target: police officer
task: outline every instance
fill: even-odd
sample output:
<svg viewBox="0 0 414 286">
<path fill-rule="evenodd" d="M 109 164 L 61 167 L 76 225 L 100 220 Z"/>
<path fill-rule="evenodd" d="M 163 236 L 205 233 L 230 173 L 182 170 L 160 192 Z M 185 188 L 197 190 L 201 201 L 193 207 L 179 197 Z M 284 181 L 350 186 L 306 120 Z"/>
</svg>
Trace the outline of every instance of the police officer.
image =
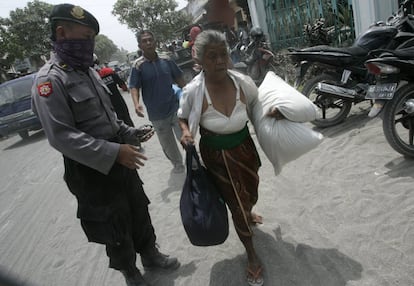
<svg viewBox="0 0 414 286">
<path fill-rule="evenodd" d="M 149 201 L 143 189 L 141 181 L 136 170 L 142 166 L 147 158 L 137 150 L 136 146 L 139 142 L 148 140 L 154 132 L 151 128 L 136 129 L 127 125 L 116 117 L 105 85 L 92 67 L 93 61 L 94 40 L 99 31 L 99 25 L 94 16 L 80 7 L 69 4 L 60 4 L 53 7 L 50 17 L 54 52 L 50 59 L 39 71 L 32 89 L 32 105 L 42 124 L 50 145 L 63 154 L 65 171 L 64 178 L 69 189 L 75 196 L 78 203 L 77 216 L 89 241 L 104 244 L 109 258 L 109 267 L 119 270 L 123 273 L 128 285 L 149 285 L 143 278 L 136 266 L 136 253 L 140 253 L 142 263 L 145 269 L 175 269 L 180 266 L 176 258 L 172 258 L 159 252 L 155 242 L 156 238 L 148 210 Z"/>
<path fill-rule="evenodd" d="M 128 108 L 124 99 L 119 91 L 118 87 L 122 89 L 123 91 L 127 91 L 128 89 L 126 84 L 114 70 L 106 65 L 102 68 L 99 68 L 99 60 L 95 54 L 93 55 L 94 61 L 94 66 L 97 71 L 104 82 L 109 89 L 111 93 L 110 99 L 113 106 L 117 114 L 117 117 L 122 120 L 128 125 L 133 127 L 134 125 L 129 113 Z"/>
</svg>

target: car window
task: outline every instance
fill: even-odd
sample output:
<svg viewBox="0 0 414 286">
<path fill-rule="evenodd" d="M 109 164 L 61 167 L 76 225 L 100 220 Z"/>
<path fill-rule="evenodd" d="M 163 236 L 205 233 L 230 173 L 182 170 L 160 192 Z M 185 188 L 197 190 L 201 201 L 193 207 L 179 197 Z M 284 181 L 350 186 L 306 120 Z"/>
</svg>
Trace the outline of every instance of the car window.
<svg viewBox="0 0 414 286">
<path fill-rule="evenodd" d="M 11 88 L 8 86 L 3 86 L 5 87 L 0 87 L 0 106 L 7 104 L 12 103 L 14 99 L 13 100 L 12 92 Z"/>
<path fill-rule="evenodd" d="M 33 81 L 32 77 L 25 77 L 14 82 L 0 87 L 0 105 L 8 104 L 14 102 L 18 101 L 24 98 L 30 97 L 31 93 L 31 89 Z"/>
</svg>

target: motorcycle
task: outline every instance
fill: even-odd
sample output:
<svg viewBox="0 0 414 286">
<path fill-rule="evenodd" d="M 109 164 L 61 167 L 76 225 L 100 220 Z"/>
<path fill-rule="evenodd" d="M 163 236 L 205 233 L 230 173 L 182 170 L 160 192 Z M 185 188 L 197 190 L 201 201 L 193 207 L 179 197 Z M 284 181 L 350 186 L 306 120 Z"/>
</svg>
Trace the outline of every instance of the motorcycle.
<svg viewBox="0 0 414 286">
<path fill-rule="evenodd" d="M 294 86 L 298 88 L 303 85 L 302 93 L 313 101 L 321 110 L 321 117 L 312 122 L 317 127 L 327 127 L 337 125 L 345 120 L 351 109 L 352 105 L 366 100 L 365 95 L 369 86 L 375 84 L 375 77 L 367 71 L 364 63 L 371 58 L 370 52 L 379 49 L 393 50 L 409 39 L 414 36 L 414 16 L 408 13 L 408 9 L 414 1 L 410 0 L 405 0 L 400 6 L 397 12 L 388 18 L 386 22 L 378 22 L 373 25 L 356 39 L 352 46 L 344 48 L 337 48 L 324 45 L 307 48 L 299 50 L 290 49 L 289 54 L 296 67 L 297 74 Z M 305 76 L 310 73 L 310 69 L 319 74 L 305 81 Z M 325 85 L 317 85 L 324 82 Z"/>
<path fill-rule="evenodd" d="M 403 155 L 409 157 L 414 157 L 414 38 L 402 47 L 393 51 L 380 51 L 380 57 L 366 61 L 366 65 L 370 73 L 374 74 L 377 79 L 376 84 L 369 87 L 366 97 L 372 99 L 381 101 L 381 105 L 383 125 L 383 131 L 387 141 L 394 150 Z"/>
<path fill-rule="evenodd" d="M 262 31 L 259 27 L 255 27 L 251 29 L 250 34 L 251 40 L 247 46 L 241 45 L 235 45 L 235 48 L 239 50 L 232 49 L 232 55 L 237 53 L 240 57 L 240 62 L 234 64 L 234 68 L 250 76 L 258 86 L 262 82 L 266 74 L 270 70 L 283 77 L 283 71 L 279 68 L 275 62 L 275 54 L 271 50 L 268 44 Z"/>
<path fill-rule="evenodd" d="M 234 65 L 240 63 L 241 59 L 241 56 L 245 47 L 244 41 L 243 38 L 243 34 L 241 31 L 238 37 L 238 40 L 230 44 L 230 57 Z"/>
</svg>

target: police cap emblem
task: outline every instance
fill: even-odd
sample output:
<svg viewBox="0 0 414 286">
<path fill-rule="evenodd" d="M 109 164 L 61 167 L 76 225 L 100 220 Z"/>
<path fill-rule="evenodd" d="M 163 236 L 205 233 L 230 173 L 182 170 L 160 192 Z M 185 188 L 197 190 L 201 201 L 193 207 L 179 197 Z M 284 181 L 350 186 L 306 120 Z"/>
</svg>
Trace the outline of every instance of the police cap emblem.
<svg viewBox="0 0 414 286">
<path fill-rule="evenodd" d="M 71 14 L 74 18 L 79 19 L 83 19 L 85 18 L 84 11 L 80 6 L 74 6 L 72 10 L 71 9 Z"/>
<path fill-rule="evenodd" d="M 90 13 L 86 10 L 80 7 L 81 6 L 76 6 L 72 4 L 59 4 L 54 6 L 50 15 L 50 21 L 52 25 L 52 34 L 57 21 L 61 20 L 74 22 L 82 25 L 90 27 L 95 30 L 96 34 L 100 33 L 99 32 L 99 24 L 96 18 Z"/>
</svg>

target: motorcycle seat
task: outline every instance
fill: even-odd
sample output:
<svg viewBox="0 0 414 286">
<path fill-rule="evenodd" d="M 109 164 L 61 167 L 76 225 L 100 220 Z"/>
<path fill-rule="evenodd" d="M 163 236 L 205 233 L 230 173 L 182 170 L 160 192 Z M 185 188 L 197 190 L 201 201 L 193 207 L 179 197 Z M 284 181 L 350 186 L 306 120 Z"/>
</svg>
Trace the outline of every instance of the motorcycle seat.
<svg viewBox="0 0 414 286">
<path fill-rule="evenodd" d="M 290 52 L 291 55 L 297 55 L 309 53 L 314 53 L 318 52 L 327 53 L 336 53 L 359 57 L 364 57 L 368 55 L 368 51 L 365 49 L 361 47 L 357 46 L 352 46 L 343 48 L 333 47 L 326 45 L 318 45 L 320 46 L 315 46 L 302 49 L 295 50 L 291 49 Z"/>
<path fill-rule="evenodd" d="M 387 58 L 394 57 L 403 60 L 414 60 L 414 47 L 409 47 L 411 48 L 407 48 L 394 50 L 381 49 L 375 50 L 370 53 L 371 56 L 376 57 L 384 58 L 387 57 Z"/>
<path fill-rule="evenodd" d="M 410 48 L 402 49 L 398 49 L 394 51 L 393 52 L 394 55 L 400 59 L 407 60 L 414 60 L 414 48 L 412 47 Z"/>
</svg>

